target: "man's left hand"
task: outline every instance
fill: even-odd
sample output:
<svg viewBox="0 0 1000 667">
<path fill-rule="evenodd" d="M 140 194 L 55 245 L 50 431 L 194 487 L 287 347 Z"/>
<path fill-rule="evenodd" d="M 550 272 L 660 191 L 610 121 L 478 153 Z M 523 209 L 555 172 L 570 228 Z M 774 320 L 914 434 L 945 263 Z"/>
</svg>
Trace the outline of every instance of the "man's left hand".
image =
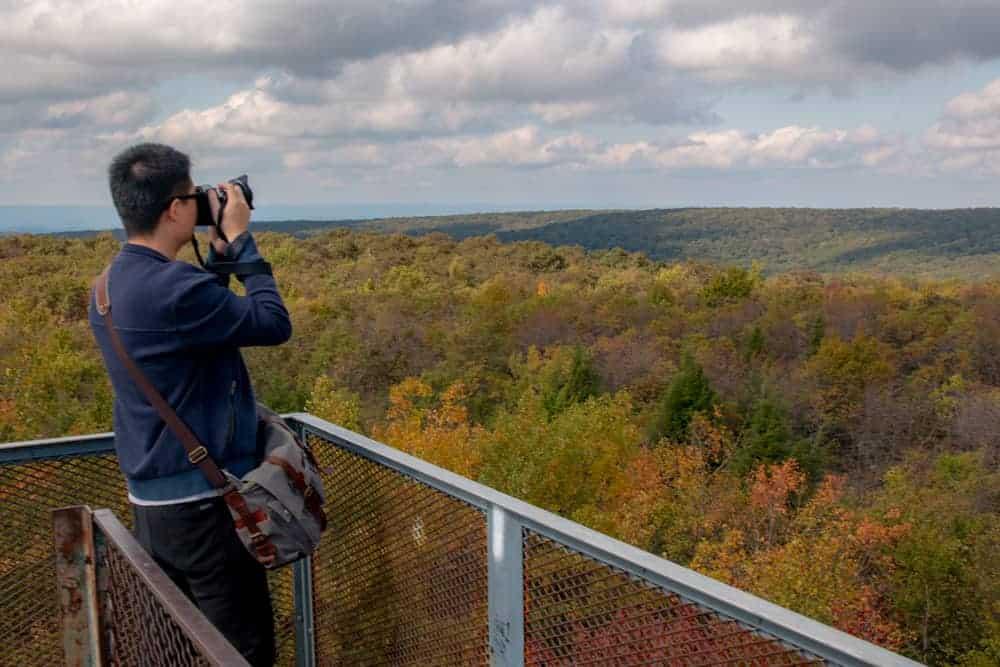
<svg viewBox="0 0 1000 667">
<path fill-rule="evenodd" d="M 216 253 L 221 256 L 226 256 L 229 244 L 219 236 L 217 228 L 213 225 L 209 227 L 209 240 Z"/>
</svg>

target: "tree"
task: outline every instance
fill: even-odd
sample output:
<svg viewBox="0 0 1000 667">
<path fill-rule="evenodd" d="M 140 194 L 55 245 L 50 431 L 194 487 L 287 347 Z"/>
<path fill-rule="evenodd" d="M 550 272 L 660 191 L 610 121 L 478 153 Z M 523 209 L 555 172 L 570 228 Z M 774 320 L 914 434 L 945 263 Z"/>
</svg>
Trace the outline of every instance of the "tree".
<svg viewBox="0 0 1000 667">
<path fill-rule="evenodd" d="M 757 399 L 752 406 L 748 424 L 733 455 L 729 465 L 734 473 L 742 477 L 759 464 L 764 463 L 778 463 L 793 457 L 812 479 L 819 479 L 823 461 L 822 452 L 807 439 L 794 437 L 789 427 L 787 412 L 775 399 L 766 396 Z"/>
<path fill-rule="evenodd" d="M 314 415 L 350 430 L 361 431 L 360 414 L 360 399 L 357 394 L 345 389 L 335 387 L 331 378 L 326 375 L 316 377 L 310 396 L 306 401 L 305 410 Z"/>
<path fill-rule="evenodd" d="M 650 433 L 650 440 L 655 442 L 664 436 L 676 442 L 683 441 L 687 434 L 687 429 L 693 415 L 699 412 L 710 413 L 716 401 L 716 397 L 701 367 L 688 352 L 682 356 L 681 367 L 672 380 L 660 403 L 659 410 L 654 420 Z"/>
<path fill-rule="evenodd" d="M 591 359 L 585 352 L 581 346 L 574 346 L 568 370 L 550 376 L 543 391 L 542 401 L 549 419 L 563 411 L 572 404 L 579 403 L 599 393 L 600 379 L 593 367 Z"/>
<path fill-rule="evenodd" d="M 482 427 L 471 425 L 468 420 L 468 412 L 464 404 L 468 397 L 468 391 L 463 382 L 457 382 L 449 387 L 436 400 L 432 388 L 421 380 L 410 377 L 390 389 L 390 405 L 386 422 L 373 427 L 373 437 L 413 455 L 467 477 L 474 478 L 478 472 L 481 454 L 479 443 L 484 435 Z"/>
<path fill-rule="evenodd" d="M 630 466 L 640 450 L 638 430 L 632 422 L 632 400 L 626 392 L 593 397 L 582 403 L 572 404 L 548 421 L 540 396 L 530 391 L 523 395 L 516 406 L 499 414 L 492 430 L 484 435 L 480 479 L 483 483 L 577 521 L 592 523 L 600 516 L 606 514 L 614 501 L 614 491 L 627 485 Z"/>
</svg>

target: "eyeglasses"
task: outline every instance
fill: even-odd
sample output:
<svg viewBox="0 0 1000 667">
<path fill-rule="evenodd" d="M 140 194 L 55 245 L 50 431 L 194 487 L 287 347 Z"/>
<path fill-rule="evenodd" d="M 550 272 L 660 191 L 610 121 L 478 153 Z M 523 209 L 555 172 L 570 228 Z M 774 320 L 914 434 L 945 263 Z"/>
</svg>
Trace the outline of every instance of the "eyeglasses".
<svg viewBox="0 0 1000 667">
<path fill-rule="evenodd" d="M 205 195 L 206 194 L 206 190 L 200 186 L 195 186 L 195 192 L 183 195 L 175 195 L 168 198 L 163 205 L 162 210 L 164 210 L 169 207 L 174 200 L 180 200 L 195 199 Z"/>
</svg>

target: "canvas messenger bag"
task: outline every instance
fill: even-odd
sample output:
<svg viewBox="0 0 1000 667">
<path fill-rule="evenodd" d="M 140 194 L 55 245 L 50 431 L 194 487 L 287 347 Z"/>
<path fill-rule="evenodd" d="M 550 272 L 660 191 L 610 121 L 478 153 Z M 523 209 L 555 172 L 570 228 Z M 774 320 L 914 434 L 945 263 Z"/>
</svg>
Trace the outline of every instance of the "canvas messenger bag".
<svg viewBox="0 0 1000 667">
<path fill-rule="evenodd" d="M 95 300 L 98 312 L 103 318 L 112 344 L 131 377 L 183 445 L 191 462 L 199 467 L 212 486 L 220 490 L 233 519 L 239 538 L 254 557 L 267 568 L 272 569 L 294 562 L 314 551 L 328 523 L 323 509 L 325 494 L 317 463 L 309 447 L 300 440 L 280 416 L 262 404 L 257 402 L 257 431 L 258 451 L 264 450 L 264 461 L 240 479 L 220 469 L 188 426 L 183 422 L 127 354 L 112 321 L 107 267 L 95 281 Z"/>
</svg>

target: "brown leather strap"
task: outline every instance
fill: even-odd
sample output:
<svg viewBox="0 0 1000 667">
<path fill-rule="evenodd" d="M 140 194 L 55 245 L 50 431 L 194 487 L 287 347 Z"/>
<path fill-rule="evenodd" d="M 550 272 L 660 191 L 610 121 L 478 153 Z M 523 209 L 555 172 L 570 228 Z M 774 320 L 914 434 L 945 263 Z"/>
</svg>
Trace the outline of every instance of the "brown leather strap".
<svg viewBox="0 0 1000 667">
<path fill-rule="evenodd" d="M 133 381 L 154 407 L 164 421 L 172 430 L 187 452 L 190 460 L 200 468 L 210 483 L 216 488 L 224 488 L 228 486 L 228 481 L 192 431 L 177 415 L 154 386 L 150 382 L 127 353 L 118 333 L 114 327 L 111 312 L 111 306 L 108 293 L 108 267 L 102 272 L 95 282 L 95 299 L 98 313 L 102 315 L 113 347 L 121 360 Z"/>
<path fill-rule="evenodd" d="M 297 490 L 303 495 L 306 507 L 313 515 L 320 525 L 321 531 L 326 529 L 327 519 L 319 500 L 319 495 L 314 488 L 306 482 L 305 477 L 286 460 L 274 455 L 268 455 L 264 461 L 282 468 Z"/>
<path fill-rule="evenodd" d="M 260 529 L 255 516 L 250 512 L 245 499 L 228 481 L 192 431 L 179 417 L 158 391 L 149 381 L 127 353 L 113 323 L 108 288 L 109 265 L 95 280 L 95 301 L 98 312 L 103 317 L 112 345 L 134 382 L 145 395 L 177 437 L 187 452 L 189 460 L 200 468 L 210 484 L 219 489 L 226 489 L 223 496 L 228 506 L 236 512 L 251 535 L 252 545 L 260 562 L 266 566 L 274 561 L 277 551 L 270 539 Z"/>
<path fill-rule="evenodd" d="M 250 512 L 249 508 L 244 497 L 236 489 L 231 487 L 223 496 L 228 506 L 238 515 L 239 519 L 234 522 L 237 529 L 246 528 L 250 534 L 252 546 L 256 554 L 257 560 L 266 566 L 272 564 L 278 552 L 268 536 L 261 531 L 258 524 L 258 514 Z"/>
</svg>

